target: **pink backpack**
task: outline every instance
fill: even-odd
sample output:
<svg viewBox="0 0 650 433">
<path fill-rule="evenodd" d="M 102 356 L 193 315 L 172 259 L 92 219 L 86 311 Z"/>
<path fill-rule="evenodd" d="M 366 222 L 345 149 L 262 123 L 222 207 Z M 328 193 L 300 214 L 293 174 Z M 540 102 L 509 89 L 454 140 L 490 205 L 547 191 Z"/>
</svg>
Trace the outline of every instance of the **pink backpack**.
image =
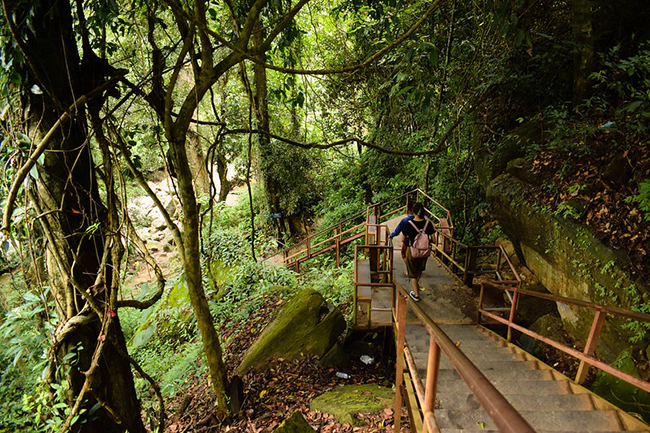
<svg viewBox="0 0 650 433">
<path fill-rule="evenodd" d="M 423 230 L 419 230 L 412 220 L 409 220 L 410 223 L 418 232 L 411 246 L 411 254 L 413 258 L 426 258 L 430 256 L 431 252 L 430 248 L 429 235 L 426 234 L 426 230 L 430 220 L 426 220 Z"/>
</svg>

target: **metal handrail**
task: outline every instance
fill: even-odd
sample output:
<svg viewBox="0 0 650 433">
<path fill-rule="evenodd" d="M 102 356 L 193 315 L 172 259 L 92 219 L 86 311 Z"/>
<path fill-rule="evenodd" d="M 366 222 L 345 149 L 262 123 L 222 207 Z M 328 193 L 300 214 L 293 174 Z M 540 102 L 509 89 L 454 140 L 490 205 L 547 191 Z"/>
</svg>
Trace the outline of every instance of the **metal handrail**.
<svg viewBox="0 0 650 433">
<path fill-rule="evenodd" d="M 344 220 L 311 234 L 307 235 L 306 239 L 292 246 L 283 248 L 281 252 L 283 256 L 283 262 L 289 264 L 291 260 L 304 253 L 308 253 L 307 259 L 319 254 L 309 255 L 318 252 L 311 250 L 315 247 L 325 243 L 333 241 L 338 238 L 340 242 L 344 243 L 340 236 L 343 234 L 359 228 L 368 222 L 368 218 L 372 210 L 379 210 L 377 217 L 377 223 L 381 223 L 385 218 L 392 215 L 407 206 L 401 206 L 385 214 L 380 213 L 382 208 L 405 197 L 407 202 L 409 197 L 414 194 L 418 197 L 422 196 L 427 198 L 444 212 L 449 224 L 448 228 L 453 234 L 453 226 L 450 211 L 425 193 L 421 189 L 416 188 L 388 201 L 372 204 L 366 207 L 366 210 L 358 213 Z M 363 217 L 365 214 L 365 222 L 358 224 L 350 229 L 342 230 L 342 226 L 356 219 Z M 334 230 L 336 235 L 329 237 L 315 245 L 310 244 L 312 241 Z M 441 219 L 428 209 L 426 209 L 429 214 L 437 220 Z M 304 245 L 301 249 L 289 255 L 290 251 L 300 247 Z"/>
<path fill-rule="evenodd" d="M 374 287 L 381 287 L 391 289 L 391 299 L 393 300 L 391 308 L 377 308 L 372 306 L 372 291 L 369 299 L 363 298 L 363 303 L 367 304 L 367 321 L 366 326 L 370 327 L 372 323 L 371 320 L 373 311 L 390 311 L 395 308 L 395 285 L 393 281 L 393 248 L 392 243 L 387 242 L 383 244 L 365 245 L 359 245 L 355 246 L 355 256 L 354 279 L 353 318 L 353 323 L 358 326 L 358 320 L 357 316 L 359 300 L 358 291 L 359 287 L 368 287 L 372 289 Z M 361 281 L 359 273 L 359 262 L 358 258 L 360 249 L 370 251 L 375 250 L 378 257 L 376 270 L 370 269 L 369 281 Z M 372 274 L 381 276 L 386 281 L 376 282 L 372 281 Z M 388 231 L 386 226 L 380 225 L 378 229 L 384 228 L 387 236 Z"/>
<path fill-rule="evenodd" d="M 444 354 L 461 377 L 466 383 L 478 401 L 502 432 L 517 433 L 526 433 L 535 431 L 530 425 L 455 344 L 421 308 L 418 304 L 411 300 L 402 287 L 397 284 L 398 298 L 394 318 L 397 329 L 397 371 L 396 408 L 401 408 L 401 390 L 403 377 L 400 373 L 403 368 L 405 332 L 406 322 L 406 310 L 407 304 L 428 332 L 430 336 L 430 341 L 426 383 L 424 393 L 414 362 L 407 360 L 410 368 L 417 380 L 419 390 L 417 394 L 420 405 L 423 409 L 424 420 L 428 431 L 433 432 L 439 431 L 434 414 L 440 358 L 440 352 Z M 399 417 L 395 416 L 395 430 L 399 432 Z"/>
<path fill-rule="evenodd" d="M 548 294 L 524 290 L 517 287 L 511 287 L 491 282 L 482 282 L 479 303 L 479 324 L 483 315 L 489 317 L 498 322 L 508 326 L 508 342 L 511 338 L 511 328 L 516 330 L 556 348 L 580 360 L 580 365 L 574 382 L 581 384 L 586 378 L 589 366 L 595 367 L 629 383 L 645 391 L 650 392 L 650 383 L 628 374 L 597 359 L 593 356 L 606 316 L 610 315 L 650 323 L 650 314 L 635 312 L 616 307 L 599 305 L 591 302 Z M 594 318 L 583 353 L 579 351 L 529 330 L 523 326 L 517 325 L 514 321 L 518 304 L 517 299 L 522 295 L 531 296 L 578 307 L 589 309 L 595 312 Z M 484 309 L 482 304 L 485 287 L 493 288 L 513 293 L 513 299 L 508 320 L 496 315 Z"/>
<path fill-rule="evenodd" d="M 464 283 L 471 286 L 471 280 L 473 276 L 478 270 L 475 265 L 476 259 L 480 250 L 498 250 L 495 267 L 493 271 L 502 284 L 511 284 L 521 286 L 521 279 L 515 267 L 503 246 L 479 246 L 475 245 L 471 246 L 466 245 L 455 239 L 450 235 L 440 231 L 436 227 L 436 235 L 445 238 L 449 243 L 451 252 L 445 251 L 446 242 L 440 247 L 440 242 L 433 242 L 432 247 L 433 254 L 444 257 L 452 265 L 450 266 L 443 262 L 443 264 L 453 272 L 454 268 L 464 275 Z M 504 280 L 501 276 L 500 271 L 503 257 L 509 269 L 513 276 L 513 280 Z M 464 263 L 460 263 L 458 259 L 461 251 L 465 251 Z"/>
</svg>

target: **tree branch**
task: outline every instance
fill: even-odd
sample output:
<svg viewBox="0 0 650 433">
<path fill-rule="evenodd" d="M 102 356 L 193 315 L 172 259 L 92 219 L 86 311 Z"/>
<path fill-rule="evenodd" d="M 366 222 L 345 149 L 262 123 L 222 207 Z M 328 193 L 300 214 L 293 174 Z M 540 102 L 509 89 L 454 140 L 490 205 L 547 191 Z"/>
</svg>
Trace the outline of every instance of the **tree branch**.
<svg viewBox="0 0 650 433">
<path fill-rule="evenodd" d="M 167 225 L 171 232 L 182 260 L 184 261 L 184 245 L 182 236 L 178 227 L 173 221 L 160 200 L 149 186 L 140 171 L 135 166 L 135 165 L 129 156 L 128 150 L 121 136 L 118 132 L 116 126 L 109 122 L 109 127 L 116 136 L 119 148 L 129 168 L 142 188 L 146 191 L 148 196 L 153 200 L 155 205 L 161 213 Z"/>
<path fill-rule="evenodd" d="M 36 163 L 41 154 L 45 151 L 50 141 L 59 128 L 68 120 L 72 117 L 71 112 L 76 115 L 78 109 L 86 104 L 91 99 L 116 84 L 127 72 L 123 71 L 120 75 L 112 78 L 96 88 L 79 98 L 71 105 L 67 111 L 63 113 L 43 138 L 26 162 L 18 171 L 10 190 L 7 199 L 1 231 L 5 233 L 9 233 L 11 224 L 11 218 L 15 207 L 15 203 L 20 187 L 32 168 Z"/>
<path fill-rule="evenodd" d="M 418 29 L 426 19 L 430 15 L 434 12 L 441 0 L 435 0 L 418 21 L 405 33 L 402 36 L 369 57 L 363 62 L 359 64 L 337 69 L 321 69 L 307 70 L 281 67 L 266 63 L 261 60 L 257 57 L 263 51 L 250 53 L 241 48 L 238 44 L 236 45 L 228 41 L 214 31 L 206 27 L 201 29 L 207 33 L 242 57 L 255 63 L 262 65 L 266 68 L 280 72 L 301 75 L 325 75 L 352 72 L 366 67 L 400 44 Z M 269 50 L 271 40 L 270 38 L 260 47 L 264 50 Z M 280 26 L 271 32 L 272 36 L 284 28 Z M 183 11 L 183 13 L 189 21 L 193 18 Z M 301 6 L 307 1 L 303 1 L 298 4 Z M 196 23 L 199 28 L 201 28 L 201 23 Z M 281 25 L 287 25 L 283 21 Z M 292 13 L 297 13 L 297 11 L 292 11 Z"/>
<path fill-rule="evenodd" d="M 355 137 L 351 137 L 325 144 L 313 143 L 303 143 L 288 139 L 284 137 L 268 132 L 257 129 L 248 129 L 244 128 L 234 129 L 226 129 L 223 135 L 232 134 L 246 134 L 253 133 L 265 135 L 282 142 L 305 149 L 327 149 L 342 145 L 349 143 L 356 143 L 365 147 L 377 150 L 384 153 L 400 156 L 422 156 L 435 154 L 439 152 L 452 131 L 462 122 L 462 116 L 459 116 L 439 141 L 435 149 L 424 151 L 413 152 L 394 150 L 385 148 L 365 141 Z"/>
</svg>

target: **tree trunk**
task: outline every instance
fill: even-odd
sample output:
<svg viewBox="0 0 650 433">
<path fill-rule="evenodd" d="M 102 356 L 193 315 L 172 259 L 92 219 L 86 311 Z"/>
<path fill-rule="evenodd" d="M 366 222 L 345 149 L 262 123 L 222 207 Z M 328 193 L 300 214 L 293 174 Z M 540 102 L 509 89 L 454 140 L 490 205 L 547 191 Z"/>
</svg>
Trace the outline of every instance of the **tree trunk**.
<svg viewBox="0 0 650 433">
<path fill-rule="evenodd" d="M 594 62 L 594 43 L 592 31 L 592 27 L 591 0 L 572 0 L 572 10 L 573 32 L 576 45 L 576 52 L 574 56 L 573 104 L 574 107 L 581 103 L 588 95 L 591 83 L 589 77 L 593 70 Z"/>
<path fill-rule="evenodd" d="M 103 260 L 108 241 L 105 237 L 107 214 L 100 197 L 89 143 L 88 126 L 84 108 L 78 105 L 76 113 L 54 134 L 44 155 L 34 187 L 29 194 L 46 236 L 46 261 L 57 312 L 61 325 L 77 324 L 57 333 L 49 379 L 57 381 L 68 381 L 68 404 L 72 406 L 87 381 L 84 373 L 90 368 L 94 352 L 102 335 L 106 336 L 103 352 L 94 374 L 89 376 L 93 386 L 86 392 L 83 407 L 88 411 L 98 402 L 103 406 L 83 426 L 73 425 L 70 430 L 76 432 L 117 431 L 144 432 L 129 361 L 122 354 L 126 353 L 126 346 L 118 318 L 114 317 L 111 324 L 103 329 L 101 316 L 114 313 L 107 309 L 93 310 L 88 303 L 89 298 L 95 306 L 108 304 L 113 289 L 111 257 Z M 35 143 L 39 142 L 76 99 L 104 83 L 106 74 L 97 68 L 97 57 L 91 52 L 84 51 L 84 59 L 80 58 L 74 36 L 70 3 L 52 0 L 35 3 L 11 3 L 3 0 L 5 15 L 11 17 L 13 36 L 19 41 L 30 69 L 24 87 L 23 113 L 28 134 Z M 72 366 L 65 356 L 74 353 L 78 361 Z M 41 88 L 41 95 L 29 90 L 35 83 Z M 80 290 L 89 293 L 85 299 Z M 96 278 L 101 271 L 103 278 Z"/>
<path fill-rule="evenodd" d="M 205 194 L 209 196 L 211 191 L 210 177 L 207 169 L 200 138 L 198 134 L 190 130 L 188 133 L 188 156 L 191 170 L 193 174 L 195 188 L 199 194 Z"/>
<path fill-rule="evenodd" d="M 229 193 L 232 189 L 233 185 L 232 181 L 228 180 L 227 176 L 228 174 L 228 168 L 226 158 L 222 154 L 215 150 L 216 154 L 215 158 L 217 166 L 217 172 L 219 180 L 220 187 L 219 188 L 219 201 L 225 202 Z"/>
<path fill-rule="evenodd" d="M 286 221 L 286 216 L 282 209 L 280 199 L 282 192 L 282 185 L 273 175 L 272 167 L 274 150 L 272 146 L 270 136 L 266 133 L 270 132 L 270 124 L 267 99 L 268 97 L 266 67 L 255 62 L 254 66 L 255 88 L 255 112 L 259 130 L 265 132 L 258 135 L 258 140 L 261 177 L 266 198 L 269 216 L 272 220 L 278 237 L 283 240 L 285 232 L 290 230 Z M 253 47 L 257 47 L 262 44 L 264 36 L 261 24 L 259 20 L 252 36 Z M 260 60 L 266 61 L 266 55 L 260 55 Z"/>
<path fill-rule="evenodd" d="M 171 154 L 175 164 L 183 213 L 183 244 L 178 247 L 183 249 L 181 256 L 186 282 L 191 303 L 196 316 L 209 368 L 214 390 L 217 396 L 217 406 L 228 415 L 230 415 L 230 409 L 228 401 L 228 386 L 227 371 L 223 362 L 222 351 L 219 339 L 209 307 L 202 282 L 202 273 L 200 257 L 199 218 L 199 210 L 197 205 L 195 192 L 192 183 L 192 172 L 189 165 L 185 141 L 185 134 L 180 127 L 181 132 L 171 135 L 176 131 L 172 130 L 169 137 Z"/>
</svg>

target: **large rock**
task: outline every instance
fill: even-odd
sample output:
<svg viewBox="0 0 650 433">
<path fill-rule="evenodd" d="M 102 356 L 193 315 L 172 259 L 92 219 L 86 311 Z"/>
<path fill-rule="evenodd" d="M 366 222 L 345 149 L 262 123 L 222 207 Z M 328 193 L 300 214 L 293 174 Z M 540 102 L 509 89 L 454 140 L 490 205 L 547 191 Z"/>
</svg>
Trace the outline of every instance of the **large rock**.
<svg viewBox="0 0 650 433">
<path fill-rule="evenodd" d="M 373 384 L 365 384 L 363 385 L 346 385 L 325 393 L 310 402 L 310 409 L 334 416 L 340 423 L 347 423 L 353 426 L 363 426 L 362 422 L 353 416 L 360 413 L 377 413 L 384 409 L 392 407 L 394 403 L 394 394 L 392 390 L 388 388 Z"/>
<path fill-rule="evenodd" d="M 621 409 L 642 418 L 647 423 L 650 419 L 650 394 L 636 387 L 605 372 L 599 372 L 592 386 L 593 391 Z M 635 351 L 631 347 L 621 353 L 615 364 L 620 370 L 637 378 L 640 378 L 636 366 L 637 362 L 631 354 Z M 647 377 L 642 379 L 647 381 Z"/>
<path fill-rule="evenodd" d="M 311 433 L 317 431 L 310 426 L 304 418 L 301 412 L 296 411 L 287 419 L 280 424 L 274 431 L 274 433 Z"/>
<path fill-rule="evenodd" d="M 494 150 L 489 150 L 484 148 L 484 144 L 480 141 L 481 134 L 476 134 L 477 139 L 472 145 L 476 159 L 475 168 L 480 181 L 483 185 L 487 185 L 490 181 L 505 171 L 508 164 L 517 159 L 523 157 L 527 146 L 540 138 L 544 126 L 537 122 L 531 121 L 523 124 L 513 133 L 505 137 Z M 511 169 L 515 170 L 519 168 L 516 163 Z"/>
<path fill-rule="evenodd" d="M 266 327 L 258 339 L 248 350 L 238 368 L 239 374 L 244 374 L 249 370 L 263 365 L 268 361 L 275 358 L 281 358 L 289 360 L 297 359 L 306 354 L 313 354 L 320 358 L 327 353 L 347 327 L 345 320 L 341 312 L 336 309 L 330 309 L 321 294 L 311 289 L 306 289 L 299 292 L 288 302 L 275 320 Z"/>
<path fill-rule="evenodd" d="M 629 268 L 629 260 L 624 253 L 606 247 L 588 228 L 542 210 L 525 200 L 528 184 L 507 173 L 497 177 L 487 186 L 487 200 L 493 213 L 499 221 L 503 230 L 513 242 L 516 250 L 527 266 L 550 292 L 560 296 L 629 309 L 640 308 L 650 297 L 647 283 L 637 276 L 627 274 L 624 270 Z M 631 334 L 624 326 L 628 321 L 607 317 L 596 351 L 604 360 L 611 362 L 627 347 Z M 558 310 L 562 318 L 565 329 L 585 343 L 594 316 L 593 311 L 558 303 Z"/>
</svg>

